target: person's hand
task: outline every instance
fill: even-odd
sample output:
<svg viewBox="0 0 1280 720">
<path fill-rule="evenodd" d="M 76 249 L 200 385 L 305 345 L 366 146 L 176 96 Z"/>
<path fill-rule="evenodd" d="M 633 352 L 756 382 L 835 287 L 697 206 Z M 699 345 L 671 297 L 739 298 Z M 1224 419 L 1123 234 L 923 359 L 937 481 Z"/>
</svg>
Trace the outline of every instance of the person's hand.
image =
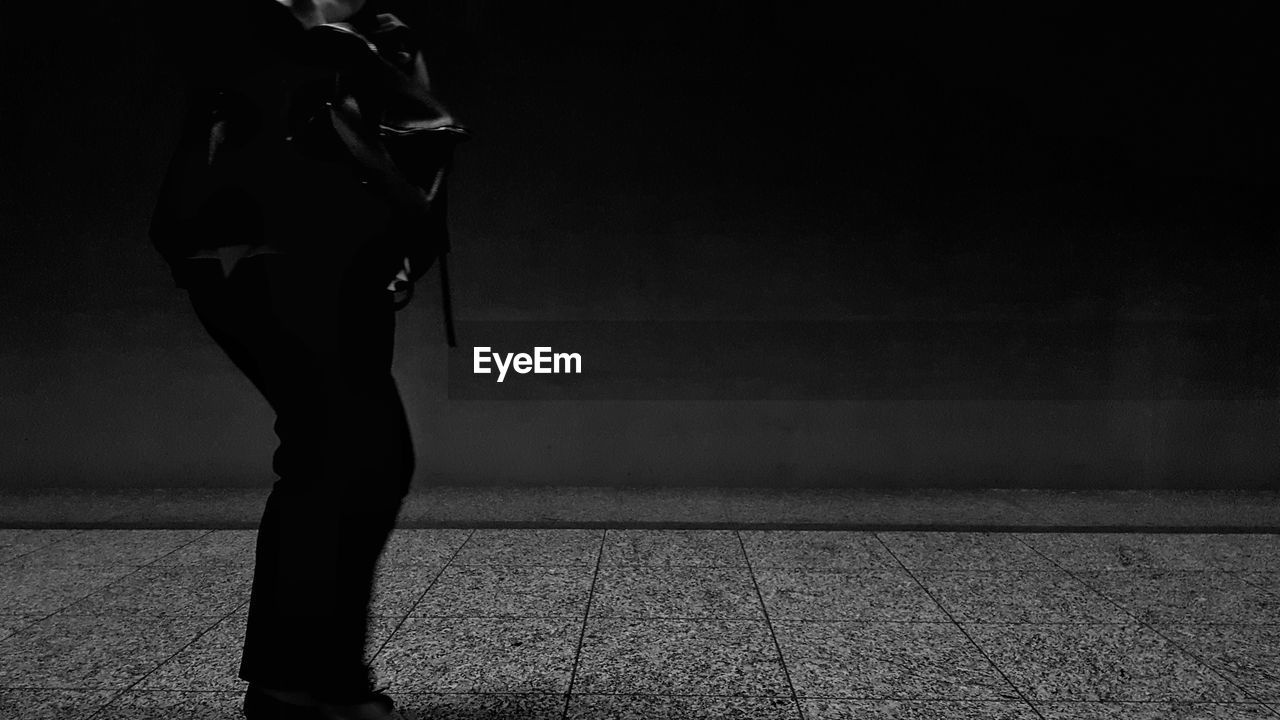
<svg viewBox="0 0 1280 720">
<path fill-rule="evenodd" d="M 410 285 L 409 276 L 411 271 L 409 258 L 405 257 L 403 261 L 403 265 L 397 273 L 392 281 L 387 287 L 388 291 L 396 292 L 403 291 Z"/>
</svg>

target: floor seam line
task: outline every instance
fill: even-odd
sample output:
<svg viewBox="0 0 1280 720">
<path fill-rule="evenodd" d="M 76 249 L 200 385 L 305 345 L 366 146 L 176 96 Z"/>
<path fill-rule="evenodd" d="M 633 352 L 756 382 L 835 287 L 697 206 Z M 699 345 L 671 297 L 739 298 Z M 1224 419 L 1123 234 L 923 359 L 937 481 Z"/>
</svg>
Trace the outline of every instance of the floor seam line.
<svg viewBox="0 0 1280 720">
<path fill-rule="evenodd" d="M 934 595 L 929 589 L 901 559 L 878 533 L 873 535 L 900 567 L 921 589 L 947 617 L 954 626 L 964 635 L 966 639 L 988 662 L 997 672 L 1000 676 L 1018 695 L 1037 717 L 1045 720 L 1044 716 L 1026 694 L 1012 680 L 1005 672 L 976 641 L 951 613 Z"/>
<path fill-rule="evenodd" d="M 799 720 L 803 720 L 806 716 L 788 669 L 786 659 L 776 635 L 775 629 L 762 595 L 750 557 L 740 532 L 735 530 L 734 533 L 744 557 L 747 570 L 757 597 L 764 618 L 765 624 L 778 654 L 779 662 Z"/>
<path fill-rule="evenodd" d="M 163 554 L 144 564 L 132 566 L 132 570 L 118 577 L 44 616 L 37 623 L 61 614 L 69 617 L 80 616 L 89 616 L 110 615 L 114 613 L 65 613 L 68 609 L 110 588 L 114 587 L 160 560 L 196 542 L 215 531 L 209 530 L 203 534 Z M 110 563 L 109 565 L 119 565 L 130 566 L 126 563 Z"/>
<path fill-rule="evenodd" d="M 574 659 L 568 684 L 565 694 L 565 702 L 561 714 L 561 720 L 567 720 L 581 658 L 587 626 L 591 619 L 590 610 L 600 572 L 602 566 L 603 554 L 608 538 L 608 529 L 601 532 L 592 580 L 583 614 L 581 631 L 574 653 Z"/>
<path fill-rule="evenodd" d="M 394 628 L 389 632 L 387 636 L 374 652 L 370 654 L 369 661 L 371 665 L 395 635 L 413 615 L 413 611 L 422 601 L 439 580 L 445 570 L 450 567 L 450 563 L 462 550 L 475 534 L 474 528 L 440 568 L 427 586 L 410 607 L 403 617 L 400 617 Z"/>
<path fill-rule="evenodd" d="M 1180 651 L 1186 654 L 1198 663 L 1223 679 L 1257 703 L 1261 704 L 1275 714 L 1280 714 L 1246 688 L 1237 683 L 1230 677 L 1202 659 L 1163 633 L 1155 626 L 1143 620 L 1118 602 L 1079 576 L 1074 572 L 1023 539 L 1014 534 L 1014 539 L 1032 550 L 1074 579 L 1133 619 L 1136 624 L 1150 630 Z"/>
<path fill-rule="evenodd" d="M 145 680 L 166 664 L 211 632 L 223 622 L 233 615 L 249 601 L 245 600 L 238 604 L 231 610 L 206 628 L 195 635 L 191 640 L 184 644 L 167 657 L 126 687 L 120 690 L 106 703 L 93 713 L 85 717 L 84 720 L 89 720 L 100 715 L 113 703 L 127 693 L 134 690 L 137 685 Z"/>
</svg>

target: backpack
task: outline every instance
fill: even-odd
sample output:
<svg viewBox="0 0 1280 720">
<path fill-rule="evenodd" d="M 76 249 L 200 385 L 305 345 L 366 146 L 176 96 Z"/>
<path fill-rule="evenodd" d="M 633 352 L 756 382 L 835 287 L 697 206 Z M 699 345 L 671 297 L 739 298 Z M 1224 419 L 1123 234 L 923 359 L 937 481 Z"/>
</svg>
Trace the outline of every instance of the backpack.
<svg viewBox="0 0 1280 720">
<path fill-rule="evenodd" d="M 392 237 L 402 250 L 407 263 L 403 273 L 405 296 L 394 304 L 397 311 L 412 300 L 414 284 L 438 259 L 447 342 L 450 347 L 456 347 L 446 259 L 450 246 L 446 212 L 448 176 L 455 146 L 468 138 L 468 133 L 433 95 L 421 48 L 413 31 L 393 14 L 381 13 L 367 24 L 331 23 L 310 28 L 308 35 L 316 50 L 340 61 L 328 100 L 317 106 L 303 124 L 314 139 L 315 132 L 337 139 L 370 180 L 376 183 L 397 210 Z"/>
</svg>

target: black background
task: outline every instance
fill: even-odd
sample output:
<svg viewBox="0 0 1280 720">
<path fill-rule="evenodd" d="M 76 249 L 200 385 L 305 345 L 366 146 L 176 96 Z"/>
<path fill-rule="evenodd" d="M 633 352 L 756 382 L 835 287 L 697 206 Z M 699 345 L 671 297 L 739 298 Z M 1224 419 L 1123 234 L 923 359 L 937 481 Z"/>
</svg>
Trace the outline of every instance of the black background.
<svg viewBox="0 0 1280 720">
<path fill-rule="evenodd" d="M 439 0 L 387 4 L 424 36 L 437 91 L 475 135 L 460 151 L 453 195 L 454 269 L 459 317 L 475 320 L 775 320 L 1039 318 L 1076 324 L 1073 333 L 1122 378 L 1080 400 L 1092 404 L 1151 396 L 1149 414 L 1111 454 L 1079 449 L 1120 484 L 1190 474 L 1160 449 L 1236 443 L 1254 478 L 1276 478 L 1274 442 L 1276 218 L 1273 199 L 1275 48 L 1262 2 L 1167 5 L 993 2 L 972 4 L 755 2 L 545 3 Z M 0 180 L 5 256 L 0 273 L 8 409 L 3 420 L 21 439 L 5 458 L 17 475 L 50 465 L 67 423 L 96 429 L 71 448 L 75 476 L 102 464 L 152 463 L 152 478 L 207 462 L 210 431 L 248 413 L 261 431 L 254 398 L 203 339 L 144 233 L 151 205 L 176 134 L 182 94 L 155 36 L 154 6 L 137 1 L 59 6 L 8 3 L 3 26 L 3 114 Z M 1161 377 L 1185 375 L 1188 396 L 1227 405 L 1243 397 L 1254 404 L 1164 438 L 1158 417 L 1183 391 L 1148 390 L 1149 377 L 1133 373 L 1126 327 L 1152 318 L 1202 329 L 1160 340 L 1179 359 Z M 438 306 L 429 275 L 410 318 L 401 362 L 415 363 L 402 384 L 424 427 L 440 414 Z M 961 443 L 992 481 L 1037 483 L 979 435 Z M 906 448 L 939 436 L 906 417 L 891 435 Z M 1238 344 L 1206 354 L 1205 325 L 1222 327 Z M 921 353 L 902 348 L 895 377 L 907 385 Z M 858 458 L 833 452 L 821 464 L 857 477 Z M 957 454 L 944 454 L 922 474 L 942 482 Z M 253 472 L 263 451 L 255 444 L 228 473 Z M 487 433 L 527 432 L 527 424 L 481 419 Z M 781 421 L 789 433 L 822 421 L 797 411 Z M 602 478 L 621 473 L 587 460 L 573 471 Z M 563 438 L 565 449 L 593 443 L 608 456 L 608 440 Z M 778 425 L 764 420 L 750 428 L 764 443 Z M 690 433 L 725 430 L 706 418 L 689 424 Z M 138 454 L 158 441 L 171 449 L 159 460 Z M 529 455 L 502 459 L 516 478 Z M 974 369 L 975 388 L 990 384 L 990 368 Z M 242 436 L 220 430 L 222 446 L 238 447 Z M 191 21 L 217 23 L 216 3 Z M 1183 407 L 1173 420 L 1203 412 Z M 891 457 L 877 471 L 895 474 Z"/>
</svg>

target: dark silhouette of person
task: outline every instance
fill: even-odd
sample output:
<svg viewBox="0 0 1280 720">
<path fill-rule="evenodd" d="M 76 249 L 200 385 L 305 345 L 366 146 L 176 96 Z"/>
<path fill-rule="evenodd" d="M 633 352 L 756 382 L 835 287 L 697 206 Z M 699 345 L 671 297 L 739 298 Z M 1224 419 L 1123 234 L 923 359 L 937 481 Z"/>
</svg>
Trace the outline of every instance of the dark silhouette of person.
<svg viewBox="0 0 1280 720">
<path fill-rule="evenodd" d="M 394 718 L 394 702 L 380 690 L 365 659 L 367 618 L 376 566 L 410 484 L 415 462 L 409 426 L 391 369 L 396 291 L 425 268 L 409 268 L 404 247 L 391 240 L 405 214 L 386 178 L 357 161 L 327 124 L 336 80 L 353 68 L 330 38 L 375 22 L 364 0 L 221 0 L 217 5 L 165 3 L 157 27 L 188 81 L 188 107 L 176 152 L 165 176 L 151 228 L 151 240 L 170 265 L 177 286 L 186 290 L 200 323 L 273 408 L 279 444 L 271 462 L 276 476 L 258 530 L 251 598 L 239 677 L 249 682 L 243 709 L 249 718 Z M 366 114 L 377 97 L 358 97 Z M 347 133 L 361 130 L 358 116 Z"/>
</svg>

